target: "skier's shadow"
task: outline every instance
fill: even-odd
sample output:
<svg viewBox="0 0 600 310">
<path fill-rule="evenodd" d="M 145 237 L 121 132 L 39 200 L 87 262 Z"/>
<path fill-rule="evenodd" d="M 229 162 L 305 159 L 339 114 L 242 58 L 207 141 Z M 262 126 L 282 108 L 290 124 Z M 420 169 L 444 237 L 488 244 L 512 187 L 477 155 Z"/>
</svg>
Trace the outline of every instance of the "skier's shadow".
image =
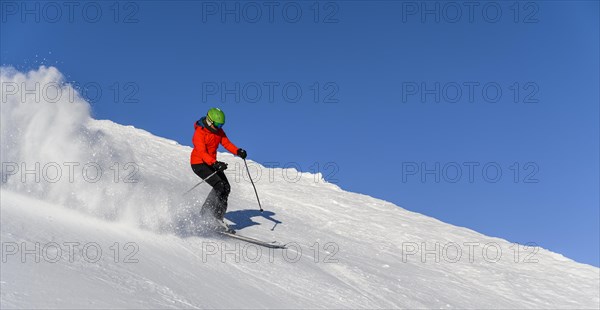
<svg viewBox="0 0 600 310">
<path fill-rule="evenodd" d="M 270 211 L 266 211 L 260 212 L 259 210 L 251 209 L 244 210 L 238 210 L 229 212 L 225 214 L 225 218 L 235 224 L 229 226 L 235 230 L 240 230 L 247 227 L 258 225 L 261 224 L 252 220 L 253 217 L 262 217 L 274 223 L 274 224 L 271 230 L 274 230 L 276 226 L 282 222 L 274 218 L 275 213 Z"/>
</svg>

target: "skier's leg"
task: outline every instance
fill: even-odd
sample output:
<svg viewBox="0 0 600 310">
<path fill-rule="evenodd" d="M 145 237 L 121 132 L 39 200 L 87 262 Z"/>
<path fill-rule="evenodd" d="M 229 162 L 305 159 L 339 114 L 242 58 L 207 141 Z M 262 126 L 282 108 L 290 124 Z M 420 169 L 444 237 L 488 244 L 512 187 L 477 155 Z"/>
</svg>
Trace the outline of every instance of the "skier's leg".
<svg viewBox="0 0 600 310">
<path fill-rule="evenodd" d="M 219 208 L 221 193 L 223 191 L 222 186 L 222 181 L 219 176 L 219 173 L 216 174 L 207 179 L 206 178 L 211 175 L 214 171 L 211 167 L 206 164 L 196 164 L 191 166 L 193 170 L 201 179 L 206 179 L 206 183 L 212 186 L 213 188 L 205 200 L 201 209 L 200 213 L 203 218 L 206 218 L 206 214 L 216 218 L 218 208 Z"/>
<path fill-rule="evenodd" d="M 217 173 L 221 181 L 215 185 L 214 189 L 216 192 L 218 198 L 217 201 L 217 206 L 215 209 L 215 217 L 220 220 L 223 220 L 225 214 L 228 206 L 228 197 L 230 193 L 231 189 L 230 184 L 223 171 Z"/>
<path fill-rule="evenodd" d="M 216 208 L 218 205 L 218 197 L 216 192 L 215 189 L 212 189 L 202 205 L 200 212 L 201 217 L 203 218 L 207 218 L 207 216 L 213 217 L 216 212 Z"/>
</svg>

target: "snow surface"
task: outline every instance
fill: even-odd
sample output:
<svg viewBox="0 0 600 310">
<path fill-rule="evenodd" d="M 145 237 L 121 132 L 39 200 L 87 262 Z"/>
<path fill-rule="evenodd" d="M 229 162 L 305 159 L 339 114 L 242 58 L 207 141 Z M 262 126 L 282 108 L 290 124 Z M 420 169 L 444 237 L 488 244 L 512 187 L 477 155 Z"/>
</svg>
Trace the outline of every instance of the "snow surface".
<svg viewBox="0 0 600 310">
<path fill-rule="evenodd" d="M 203 184 L 186 196 L 181 194 L 199 181 L 188 165 L 191 148 L 132 127 L 90 118 L 90 107 L 65 80 L 56 68 L 41 67 L 26 74 L 2 67 L 0 83 L 33 89 L 36 85 L 59 85 L 64 95 L 59 98 L 12 95 L 13 89 L 2 88 L 1 123 L 2 158 L 1 219 L 2 260 L 0 278 L 0 308 L 17 308 L 463 308 L 599 308 L 600 277 L 598 268 L 580 263 L 544 249 L 514 245 L 505 240 L 486 236 L 465 228 L 453 226 L 365 195 L 347 192 L 315 175 L 288 169 L 268 169 L 250 161 L 265 213 L 258 212 L 253 189 L 244 174 L 241 159 L 219 152 L 219 159 L 229 163 L 228 176 L 233 187 L 227 218 L 242 235 L 289 243 L 288 250 L 270 250 L 238 241 L 196 235 L 199 206 L 210 189 Z M 95 169 L 88 169 L 84 179 L 83 167 L 90 162 L 102 168 L 100 180 L 92 182 Z M 22 168 L 35 171 L 35 163 L 40 163 L 39 172 L 24 174 Z M 73 163 L 72 181 L 66 163 Z M 119 173 L 114 172 L 115 163 L 119 164 Z M 56 166 L 63 170 L 58 178 Z"/>
</svg>

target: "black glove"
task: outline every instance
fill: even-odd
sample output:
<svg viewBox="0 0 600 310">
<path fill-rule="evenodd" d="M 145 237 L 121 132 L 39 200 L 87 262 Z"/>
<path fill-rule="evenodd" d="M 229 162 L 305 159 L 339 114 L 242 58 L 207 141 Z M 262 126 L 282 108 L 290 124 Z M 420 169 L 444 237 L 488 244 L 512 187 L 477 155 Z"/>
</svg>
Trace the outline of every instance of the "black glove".
<svg viewBox="0 0 600 310">
<path fill-rule="evenodd" d="M 240 148 L 237 151 L 237 155 L 243 159 L 245 159 L 247 157 L 247 153 L 244 149 Z"/>
<path fill-rule="evenodd" d="M 226 163 L 218 161 L 216 161 L 211 167 L 217 171 L 222 171 L 226 170 L 228 165 Z"/>
</svg>

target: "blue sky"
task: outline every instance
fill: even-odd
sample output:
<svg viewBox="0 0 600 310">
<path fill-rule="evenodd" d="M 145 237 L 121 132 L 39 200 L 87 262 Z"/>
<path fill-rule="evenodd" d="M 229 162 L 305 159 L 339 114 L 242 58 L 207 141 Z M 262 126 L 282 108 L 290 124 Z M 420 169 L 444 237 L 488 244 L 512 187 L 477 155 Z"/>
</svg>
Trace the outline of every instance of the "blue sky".
<svg viewBox="0 0 600 310">
<path fill-rule="evenodd" d="M 532 242 L 584 263 L 599 266 L 599 131 L 599 6 L 597 1 L 497 2 L 430 2 L 356 1 L 332 2 L 220 2 L 210 1 L 82 2 L 75 6 L 61 2 L 2 2 L 0 63 L 26 71 L 42 64 L 56 66 L 70 81 L 86 86 L 86 96 L 93 101 L 93 117 L 132 125 L 190 146 L 193 122 L 213 106 L 221 107 L 227 114 L 226 132 L 237 145 L 246 148 L 251 160 L 299 166 L 304 171 L 319 170 L 344 189 L 391 201 L 407 209 L 491 235 L 522 243 Z"/>
</svg>

